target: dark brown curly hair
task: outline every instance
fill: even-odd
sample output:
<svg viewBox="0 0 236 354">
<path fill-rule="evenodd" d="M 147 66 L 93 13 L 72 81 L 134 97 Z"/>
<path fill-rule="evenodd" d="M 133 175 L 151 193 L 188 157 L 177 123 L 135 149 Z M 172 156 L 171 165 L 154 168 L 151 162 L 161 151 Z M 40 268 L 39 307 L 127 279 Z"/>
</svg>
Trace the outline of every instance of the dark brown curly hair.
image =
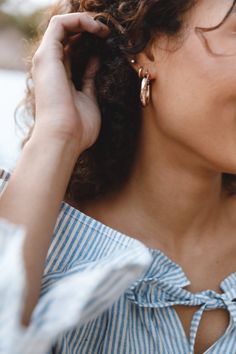
<svg viewBox="0 0 236 354">
<path fill-rule="evenodd" d="M 96 143 L 79 157 L 67 188 L 66 199 L 73 202 L 91 199 L 118 188 L 126 181 L 129 175 L 134 161 L 141 123 L 140 80 L 126 58 L 142 51 L 153 37 L 164 34 L 170 36 L 176 36 L 182 33 L 184 14 L 194 6 L 197 0 L 67 0 L 53 8 L 48 17 L 58 14 L 75 12 L 90 11 L 98 13 L 98 18 L 111 27 L 111 32 L 108 38 L 102 39 L 88 33 L 83 33 L 71 49 L 71 64 L 73 81 L 77 90 L 81 88 L 83 73 L 89 58 L 94 55 L 101 57 L 101 66 L 95 77 L 95 82 L 98 101 L 102 116 L 102 127 Z M 24 101 L 24 106 L 31 116 L 35 115 L 34 95 L 31 77 L 29 73 L 27 95 Z M 230 195 L 236 193 L 236 176 L 224 173 L 222 181 L 224 187 Z M 40 37 L 35 48 L 39 45 Z"/>
</svg>

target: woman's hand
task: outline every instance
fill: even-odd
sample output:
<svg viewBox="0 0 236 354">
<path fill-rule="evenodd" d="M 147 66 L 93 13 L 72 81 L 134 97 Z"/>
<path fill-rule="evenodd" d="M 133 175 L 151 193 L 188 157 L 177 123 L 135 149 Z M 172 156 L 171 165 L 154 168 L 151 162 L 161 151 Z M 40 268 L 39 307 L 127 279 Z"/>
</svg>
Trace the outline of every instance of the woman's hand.
<svg viewBox="0 0 236 354">
<path fill-rule="evenodd" d="M 93 61 L 88 67 L 84 77 L 82 91 L 76 92 L 70 77 L 70 70 L 67 49 L 71 35 L 76 35 L 82 31 L 88 31 L 103 37 L 109 34 L 109 28 L 94 19 L 87 13 L 76 13 L 53 17 L 46 31 L 40 46 L 34 56 L 32 72 L 35 89 L 36 119 L 32 137 L 23 149 L 9 182 L 0 199 L 0 216 L 16 224 L 23 225 L 26 231 L 24 246 L 24 260 L 27 284 L 25 290 L 24 308 L 22 312 L 22 324 L 28 325 L 33 310 L 39 298 L 43 271 L 46 257 L 62 201 L 65 195 L 66 189 L 79 154 L 94 143 L 99 133 L 101 122 L 100 112 L 97 104 L 93 78 L 98 65 L 97 61 Z"/>
<path fill-rule="evenodd" d="M 99 66 L 99 62 L 98 58 L 92 58 L 88 64 L 83 80 L 83 86 L 81 91 L 76 90 L 72 81 L 69 60 L 68 44 L 70 39 L 82 32 L 86 31 L 101 37 L 106 37 L 109 33 L 109 28 L 102 23 L 93 19 L 94 13 L 83 12 L 61 15 L 57 15 L 52 18 L 44 35 L 42 41 L 33 58 L 32 73 L 35 91 L 36 117 L 35 125 L 33 135 L 40 134 L 43 138 L 47 137 L 50 139 L 66 139 L 72 141 L 78 154 L 88 148 L 95 143 L 99 133 L 101 125 L 101 114 L 97 102 L 94 84 L 94 76 Z"/>
</svg>

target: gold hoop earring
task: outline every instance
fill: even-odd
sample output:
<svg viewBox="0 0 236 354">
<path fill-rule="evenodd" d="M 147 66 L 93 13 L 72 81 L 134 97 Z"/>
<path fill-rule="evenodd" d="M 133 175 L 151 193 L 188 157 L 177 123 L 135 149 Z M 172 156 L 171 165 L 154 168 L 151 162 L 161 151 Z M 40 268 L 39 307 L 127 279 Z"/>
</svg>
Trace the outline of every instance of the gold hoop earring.
<svg viewBox="0 0 236 354">
<path fill-rule="evenodd" d="M 138 71 L 138 76 L 140 79 L 143 78 L 143 70 L 144 70 L 142 66 L 141 66 Z"/>
<path fill-rule="evenodd" d="M 145 107 L 149 104 L 150 100 L 151 92 L 151 86 L 150 75 L 147 71 L 145 74 L 145 75 L 142 80 L 141 87 L 140 97 L 141 101 L 143 107 Z M 143 71 L 143 68 L 142 69 Z"/>
<path fill-rule="evenodd" d="M 149 73 L 147 69 L 145 74 L 143 74 L 144 70 L 143 66 L 140 66 L 138 70 L 138 76 L 141 80 L 142 78 L 141 86 L 140 99 L 143 107 L 145 107 L 149 104 L 151 95 L 151 81 Z"/>
</svg>

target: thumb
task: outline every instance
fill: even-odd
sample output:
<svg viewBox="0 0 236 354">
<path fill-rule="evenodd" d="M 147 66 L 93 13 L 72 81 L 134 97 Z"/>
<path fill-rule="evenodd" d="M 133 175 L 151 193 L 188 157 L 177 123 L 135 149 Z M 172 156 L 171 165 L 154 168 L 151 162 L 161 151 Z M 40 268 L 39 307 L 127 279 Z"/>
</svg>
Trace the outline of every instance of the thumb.
<svg viewBox="0 0 236 354">
<path fill-rule="evenodd" d="M 100 62 L 98 57 L 92 57 L 89 61 L 84 74 L 82 88 L 82 92 L 87 95 L 90 96 L 94 96 L 95 94 L 95 85 L 94 80 L 96 73 L 99 68 Z"/>
</svg>

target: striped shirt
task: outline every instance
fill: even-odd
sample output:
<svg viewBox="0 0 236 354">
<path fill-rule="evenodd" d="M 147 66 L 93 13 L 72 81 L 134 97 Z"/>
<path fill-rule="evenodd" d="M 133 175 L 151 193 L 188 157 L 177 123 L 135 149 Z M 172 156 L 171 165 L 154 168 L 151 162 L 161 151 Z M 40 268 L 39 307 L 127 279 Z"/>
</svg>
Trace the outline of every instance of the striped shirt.
<svg viewBox="0 0 236 354">
<path fill-rule="evenodd" d="M 191 284 L 182 268 L 160 250 L 148 248 L 137 240 L 107 226 L 63 202 L 62 203 L 46 260 L 39 301 L 33 313 L 31 324 L 27 329 L 22 327 L 19 320 L 22 307 L 25 283 L 22 249 L 25 232 L 23 226 L 11 224 L 5 220 L 0 220 L 0 323 L 8 323 L 0 328 L 0 353 L 9 354 L 138 354 L 194 354 L 194 346 L 199 323 L 205 310 L 224 308 L 228 310 L 230 315 L 230 322 L 225 332 L 204 354 L 236 354 L 236 272 L 229 275 L 219 284 L 223 294 L 210 290 L 192 293 L 183 288 Z M 192 319 L 189 339 L 187 338 L 181 322 L 173 306 L 178 304 L 189 306 L 199 306 Z M 10 173 L 0 170 L 2 188 L 10 177 Z"/>
</svg>

